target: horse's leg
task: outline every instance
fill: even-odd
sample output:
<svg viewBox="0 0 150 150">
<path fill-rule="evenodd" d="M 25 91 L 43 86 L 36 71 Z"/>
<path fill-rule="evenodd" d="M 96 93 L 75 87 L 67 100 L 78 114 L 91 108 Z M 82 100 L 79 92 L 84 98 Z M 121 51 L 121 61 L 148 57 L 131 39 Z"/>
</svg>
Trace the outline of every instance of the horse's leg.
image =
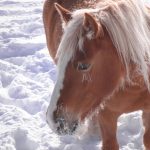
<svg viewBox="0 0 150 150">
<path fill-rule="evenodd" d="M 145 146 L 145 150 L 150 150 L 150 112 L 143 112 L 143 117 L 142 115 L 143 119 L 143 124 L 145 128 L 145 133 L 144 134 L 143 141 Z"/>
<path fill-rule="evenodd" d="M 119 116 L 119 114 L 113 112 L 105 109 L 101 111 L 100 110 L 99 122 L 101 131 L 102 141 L 102 150 L 119 150 L 119 146 L 117 140 L 116 134 L 117 130 L 117 120 Z"/>
</svg>

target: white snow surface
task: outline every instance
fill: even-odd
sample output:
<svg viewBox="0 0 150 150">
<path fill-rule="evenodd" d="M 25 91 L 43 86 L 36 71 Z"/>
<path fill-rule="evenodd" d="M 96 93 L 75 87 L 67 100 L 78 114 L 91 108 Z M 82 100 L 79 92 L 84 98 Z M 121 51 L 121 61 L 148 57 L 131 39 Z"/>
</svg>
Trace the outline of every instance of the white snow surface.
<svg viewBox="0 0 150 150">
<path fill-rule="evenodd" d="M 86 133 L 81 136 L 74 135 L 60 136 L 56 135 L 48 126 L 45 120 L 45 115 L 50 99 L 56 79 L 56 67 L 49 55 L 46 45 L 42 19 L 43 0 L 0 0 L 0 150 L 100 150 L 101 144 L 101 140 L 95 135 L 90 133 Z M 125 114 L 120 117 L 118 123 L 118 130 L 117 135 L 120 147 L 121 150 L 143 150 L 143 144 L 142 140 L 143 132 L 143 128 L 141 116 L 141 111 Z"/>
</svg>

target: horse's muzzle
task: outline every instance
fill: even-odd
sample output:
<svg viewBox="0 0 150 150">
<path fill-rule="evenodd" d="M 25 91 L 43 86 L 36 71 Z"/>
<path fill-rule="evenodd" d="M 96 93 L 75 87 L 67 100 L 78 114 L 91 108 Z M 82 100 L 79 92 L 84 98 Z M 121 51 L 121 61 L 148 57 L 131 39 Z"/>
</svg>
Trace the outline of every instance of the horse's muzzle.
<svg viewBox="0 0 150 150">
<path fill-rule="evenodd" d="M 55 119 L 55 123 L 57 124 L 57 133 L 61 135 L 66 135 L 67 134 L 71 135 L 74 134 L 78 126 L 78 121 L 69 122 L 67 121 L 62 117 L 60 118 Z"/>
</svg>

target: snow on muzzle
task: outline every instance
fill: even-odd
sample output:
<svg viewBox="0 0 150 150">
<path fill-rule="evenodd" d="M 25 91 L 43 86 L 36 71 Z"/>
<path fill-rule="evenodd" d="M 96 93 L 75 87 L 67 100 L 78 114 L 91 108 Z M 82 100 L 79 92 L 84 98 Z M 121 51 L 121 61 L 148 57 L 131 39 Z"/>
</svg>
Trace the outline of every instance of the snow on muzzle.
<svg viewBox="0 0 150 150">
<path fill-rule="evenodd" d="M 53 112 L 53 116 L 50 117 L 48 114 L 48 111 L 47 114 L 47 122 L 52 130 L 57 134 L 62 135 L 66 135 L 66 134 L 70 135 L 74 134 L 78 126 L 78 121 L 73 119 L 73 117 L 67 117 L 70 115 L 63 116 L 62 114 L 64 113 L 58 113 L 57 109 L 56 111 Z"/>
<path fill-rule="evenodd" d="M 76 130 L 78 126 L 78 121 L 68 120 L 66 117 L 57 115 L 56 111 L 57 112 L 56 110 L 54 113 L 54 122 L 56 123 L 57 127 L 56 132 L 57 130 L 57 133 L 61 135 L 70 134 L 70 135 L 75 133 Z"/>
</svg>

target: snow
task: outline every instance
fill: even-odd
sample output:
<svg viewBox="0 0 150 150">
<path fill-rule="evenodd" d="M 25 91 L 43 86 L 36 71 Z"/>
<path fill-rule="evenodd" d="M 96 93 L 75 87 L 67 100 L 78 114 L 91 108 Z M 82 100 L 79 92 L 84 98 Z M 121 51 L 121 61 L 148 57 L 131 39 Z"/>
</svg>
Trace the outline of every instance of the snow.
<svg viewBox="0 0 150 150">
<path fill-rule="evenodd" d="M 45 115 L 56 80 L 56 67 L 49 55 L 46 44 L 42 20 L 42 14 L 43 0 L 37 0 L 33 1 L 29 0 L 1 0 L 0 3 L 0 150 L 99 150 L 101 146 L 101 142 L 98 137 L 91 133 L 84 133 L 83 128 L 81 128 L 82 135 L 70 136 L 72 135 L 60 136 L 56 135 L 48 126 L 45 120 Z M 125 114 L 120 117 L 118 123 L 118 130 L 117 135 L 121 150 L 143 150 L 142 136 L 144 132 L 141 117 L 141 111 L 128 114 Z"/>
</svg>

